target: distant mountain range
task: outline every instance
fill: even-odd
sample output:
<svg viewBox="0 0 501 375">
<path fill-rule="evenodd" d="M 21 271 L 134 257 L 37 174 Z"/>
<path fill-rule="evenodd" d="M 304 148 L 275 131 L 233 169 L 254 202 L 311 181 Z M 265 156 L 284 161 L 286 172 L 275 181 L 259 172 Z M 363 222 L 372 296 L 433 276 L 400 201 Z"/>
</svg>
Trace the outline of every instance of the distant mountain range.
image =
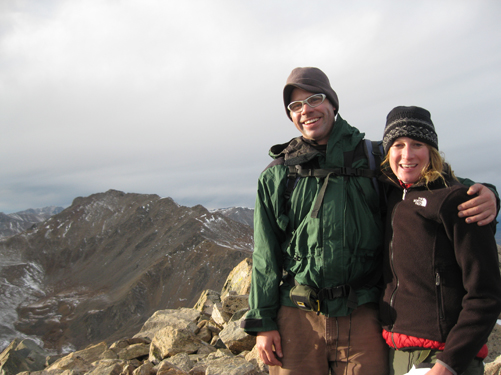
<svg viewBox="0 0 501 375">
<path fill-rule="evenodd" d="M 5 214 L 0 212 L 0 238 L 8 237 L 22 232 L 37 224 L 46 220 L 50 217 L 63 211 L 63 207 L 50 206 L 48 207 L 37 209 L 32 209 L 10 214 Z"/>
<path fill-rule="evenodd" d="M 226 210 L 210 212 L 202 206 L 186 207 L 177 204 L 170 198 L 161 198 L 157 195 L 129 194 L 114 190 L 76 199 L 71 206 L 51 216 L 47 220 L 32 223 L 26 231 L 0 239 L 0 349 L 4 348 L 14 337 L 29 337 L 58 352 L 79 349 L 102 340 L 114 340 L 135 333 L 152 313 L 163 308 L 193 307 L 203 289 L 220 290 L 230 271 L 242 260 L 252 256 L 253 242 L 252 227 L 232 219 L 231 215 L 247 223 L 253 211 L 246 209 Z M 23 216 L 18 212 L 16 217 L 4 215 L 16 220 Z M 36 209 L 33 214 L 40 215 Z"/>
</svg>

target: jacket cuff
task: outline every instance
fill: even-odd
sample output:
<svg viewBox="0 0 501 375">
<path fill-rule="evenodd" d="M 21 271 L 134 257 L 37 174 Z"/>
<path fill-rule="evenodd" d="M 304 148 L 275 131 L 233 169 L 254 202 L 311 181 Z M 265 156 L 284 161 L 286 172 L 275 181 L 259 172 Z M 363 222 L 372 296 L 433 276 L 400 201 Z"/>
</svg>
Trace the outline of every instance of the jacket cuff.
<svg viewBox="0 0 501 375">
<path fill-rule="evenodd" d="M 264 332 L 271 331 L 279 329 L 278 328 L 274 320 L 270 318 L 264 318 L 260 319 L 252 318 L 244 319 L 241 323 L 241 327 L 247 334 L 252 335 L 257 335 L 258 332 Z"/>
</svg>

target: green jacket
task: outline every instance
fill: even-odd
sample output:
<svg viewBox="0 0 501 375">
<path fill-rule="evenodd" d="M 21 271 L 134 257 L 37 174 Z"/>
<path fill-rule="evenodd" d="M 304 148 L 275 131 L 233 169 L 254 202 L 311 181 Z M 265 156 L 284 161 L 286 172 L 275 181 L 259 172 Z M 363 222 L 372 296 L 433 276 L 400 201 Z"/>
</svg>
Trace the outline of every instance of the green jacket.
<svg viewBox="0 0 501 375">
<path fill-rule="evenodd" d="M 330 176 L 318 217 L 312 218 L 311 212 L 325 179 L 313 177 L 300 178 L 289 200 L 285 198 L 288 170 L 287 164 L 297 157 L 315 163 L 321 168 L 345 167 L 344 158 L 352 152 L 365 135 L 338 116 L 331 134 L 325 153 L 300 138 L 296 138 L 287 144 L 273 147 L 269 154 L 276 159 L 259 177 L 254 217 L 254 243 L 252 285 L 249 299 L 250 309 L 242 326 L 249 333 L 278 329 L 275 320 L 279 306 L 294 306 L 289 297 L 289 292 L 294 283 L 290 278 L 284 277 L 285 272 L 294 276 L 297 283 L 321 289 L 344 285 L 352 285 L 369 278 L 381 269 L 382 229 L 378 196 L 369 178 L 363 177 Z M 324 300 L 321 306 L 321 313 L 327 316 L 345 316 L 351 313 L 347 297 Z M 374 286 L 356 288 L 357 304 L 361 305 L 370 302 L 379 302 L 379 289 Z M 369 168 L 365 157 L 352 163 L 352 168 Z"/>
</svg>

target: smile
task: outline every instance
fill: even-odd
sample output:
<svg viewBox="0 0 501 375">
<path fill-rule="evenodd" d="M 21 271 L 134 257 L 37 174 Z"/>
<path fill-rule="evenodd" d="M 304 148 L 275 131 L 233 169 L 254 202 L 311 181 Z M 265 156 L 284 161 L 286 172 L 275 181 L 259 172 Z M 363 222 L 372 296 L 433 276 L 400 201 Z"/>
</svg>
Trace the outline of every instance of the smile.
<svg viewBox="0 0 501 375">
<path fill-rule="evenodd" d="M 313 118 L 308 120 L 303 123 L 305 125 L 309 125 L 318 121 L 319 120 L 318 116 L 317 118 Z"/>
<path fill-rule="evenodd" d="M 405 168 L 413 168 L 417 166 L 417 164 L 401 164 L 400 167 Z"/>
</svg>

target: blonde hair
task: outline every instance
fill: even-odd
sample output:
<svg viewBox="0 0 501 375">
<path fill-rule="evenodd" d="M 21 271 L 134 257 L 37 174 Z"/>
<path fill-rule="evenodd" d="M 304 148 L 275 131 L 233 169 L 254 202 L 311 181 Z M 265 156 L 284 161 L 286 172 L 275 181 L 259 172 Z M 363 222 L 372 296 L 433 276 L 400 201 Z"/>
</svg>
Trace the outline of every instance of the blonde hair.
<svg viewBox="0 0 501 375">
<path fill-rule="evenodd" d="M 443 155 L 434 147 L 430 145 L 425 144 L 429 151 L 429 162 L 427 167 L 423 168 L 420 179 L 415 183 L 423 183 L 427 186 L 434 181 L 440 178 L 447 187 L 448 185 L 443 175 L 446 163 Z M 392 176 L 394 176 L 391 169 L 389 161 L 389 156 L 390 152 L 388 152 L 385 157 L 381 164 L 381 171 L 389 178 L 393 180 Z M 457 179 L 456 178 L 452 170 L 448 171 L 453 179 Z"/>
</svg>

